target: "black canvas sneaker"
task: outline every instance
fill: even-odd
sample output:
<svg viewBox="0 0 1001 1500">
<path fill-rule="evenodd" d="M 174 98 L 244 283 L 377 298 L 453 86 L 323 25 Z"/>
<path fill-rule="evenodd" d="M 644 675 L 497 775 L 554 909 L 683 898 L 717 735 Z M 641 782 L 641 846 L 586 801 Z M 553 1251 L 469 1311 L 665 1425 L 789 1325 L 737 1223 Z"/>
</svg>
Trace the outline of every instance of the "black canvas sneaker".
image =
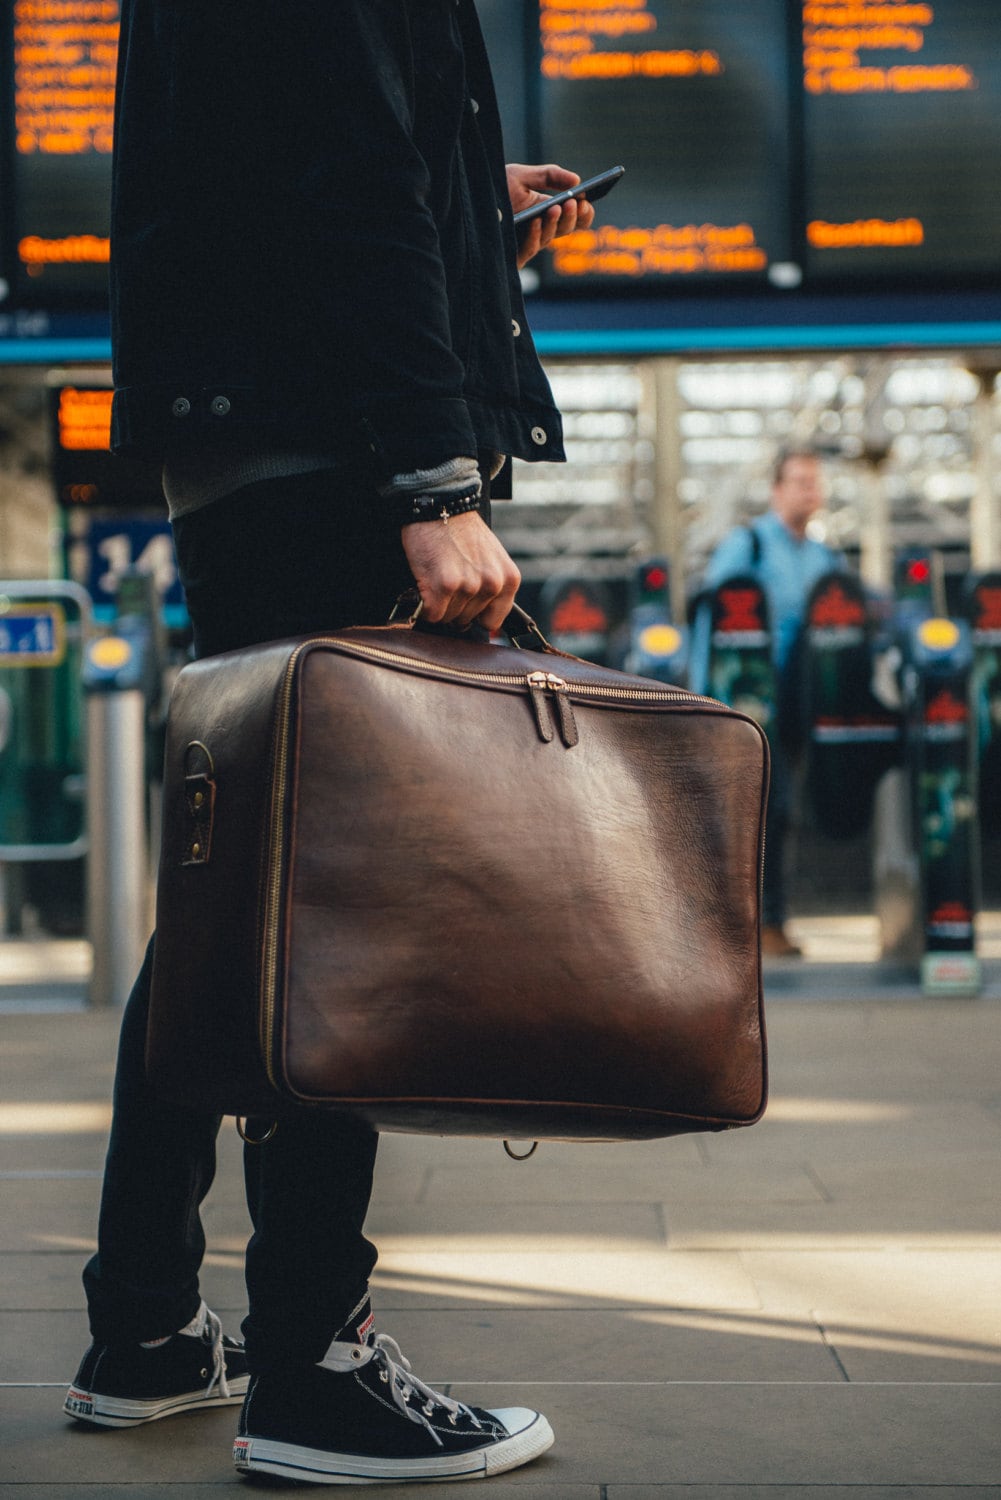
<svg viewBox="0 0 1001 1500">
<path fill-rule="evenodd" d="M 198 1313 L 189 1325 L 175 1334 L 152 1345 L 92 1344 L 63 1403 L 66 1414 L 80 1421 L 103 1426 L 128 1427 L 192 1409 L 234 1404 L 243 1398 L 249 1383 L 243 1346 L 222 1332 L 221 1321 L 203 1302 Z"/>
<path fill-rule="evenodd" d="M 366 1302 L 354 1315 L 361 1327 L 341 1331 L 319 1364 L 254 1376 L 246 1398 L 233 1451 L 235 1467 L 241 1474 L 267 1474 L 315 1484 L 364 1484 L 485 1478 L 517 1467 L 543 1454 L 555 1440 L 548 1422 L 540 1413 L 524 1408 L 489 1410 L 468 1406 L 433 1390 L 415 1376 L 394 1339 L 371 1332 L 371 1315 Z"/>
</svg>

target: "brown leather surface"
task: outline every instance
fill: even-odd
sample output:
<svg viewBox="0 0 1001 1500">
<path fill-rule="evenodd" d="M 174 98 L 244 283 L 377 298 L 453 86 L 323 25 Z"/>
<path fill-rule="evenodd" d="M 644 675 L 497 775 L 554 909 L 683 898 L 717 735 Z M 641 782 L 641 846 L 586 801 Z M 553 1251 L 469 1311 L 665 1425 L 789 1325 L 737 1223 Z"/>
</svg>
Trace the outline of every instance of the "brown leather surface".
<svg viewBox="0 0 1001 1500">
<path fill-rule="evenodd" d="M 291 649 L 285 644 L 226 654 L 189 665 L 180 673 L 171 699 L 165 755 L 163 826 L 157 897 L 157 930 L 146 1062 L 153 1081 L 176 1098 L 226 1113 L 244 1113 L 248 1096 L 267 1106 L 270 1094 L 257 1043 L 260 874 L 265 859 L 275 703 Z M 207 746 L 213 758 L 215 791 L 211 859 L 203 865 L 188 864 L 190 825 L 185 774 L 188 743 L 194 739 Z"/>
<path fill-rule="evenodd" d="M 382 1129 L 572 1138 L 632 1138 L 751 1123 L 764 1107 L 765 1079 L 758 946 L 758 907 L 766 752 L 760 729 L 742 716 L 689 699 L 589 699 L 592 688 L 657 690 L 656 684 L 575 660 L 389 627 L 338 632 L 344 651 L 315 641 L 298 659 L 281 902 L 281 969 L 273 1042 L 287 1099 L 353 1109 Z M 217 793 L 211 863 L 184 868 L 165 839 L 150 1057 L 153 1079 L 174 1096 L 236 1114 L 275 1109 L 256 1056 L 262 872 L 267 863 L 271 729 L 287 644 L 219 657 L 184 670 L 172 705 L 164 825 L 172 827 L 180 773 L 171 760 L 195 737 L 213 753 Z M 545 693 L 557 733 L 544 740 L 527 675 L 541 668 L 567 680 L 566 691 Z M 430 676 L 427 660 L 454 670 L 511 674 L 517 681 L 471 686 Z M 380 666 L 349 653 L 374 642 L 401 660 Z"/>
</svg>

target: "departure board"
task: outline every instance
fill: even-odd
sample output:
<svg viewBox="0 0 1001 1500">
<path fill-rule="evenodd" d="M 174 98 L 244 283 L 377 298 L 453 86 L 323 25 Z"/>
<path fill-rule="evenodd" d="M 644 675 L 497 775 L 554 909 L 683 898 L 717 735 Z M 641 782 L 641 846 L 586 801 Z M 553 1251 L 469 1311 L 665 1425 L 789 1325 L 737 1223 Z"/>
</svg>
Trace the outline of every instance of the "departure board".
<svg viewBox="0 0 1001 1500">
<path fill-rule="evenodd" d="M 627 174 L 601 207 L 594 228 L 561 241 L 550 259 L 551 280 L 621 283 L 761 278 L 790 259 L 789 16 L 786 0 L 598 0 L 539 0 L 539 142 L 544 157 L 570 165 L 584 177 L 621 163 Z"/>
<path fill-rule="evenodd" d="M 621 163 L 627 174 L 599 208 L 594 230 L 567 238 L 533 264 L 554 306 L 569 293 L 612 299 L 641 287 L 644 297 L 737 292 L 775 310 L 779 294 L 790 308 L 816 294 L 975 288 L 1001 292 L 1001 0 L 476 0 L 494 67 L 510 156 L 520 160 L 558 161 L 588 176 Z M 35 316 L 104 317 L 107 305 L 111 153 L 120 0 L 0 0 L 0 331 Z"/>
<path fill-rule="evenodd" d="M 163 509 L 165 505 L 161 481 L 161 465 L 132 458 L 113 457 L 110 450 L 113 393 L 110 387 L 85 384 L 51 387 L 49 392 L 52 441 L 52 473 L 59 504 L 70 509 L 86 509 L 104 512 L 110 509 Z"/>
<path fill-rule="evenodd" d="M 811 0 L 803 5 L 803 143 L 808 277 L 998 274 L 1001 267 L 1001 0 L 937 0 L 932 4 L 893 0 L 889 3 L 834 3 Z"/>
<path fill-rule="evenodd" d="M 110 170 L 119 15 L 119 0 L 14 0 L 8 42 L 13 65 L 13 141 L 9 219 L 13 232 L 10 280 L 17 305 L 89 307 L 106 303 L 109 248 Z"/>
</svg>

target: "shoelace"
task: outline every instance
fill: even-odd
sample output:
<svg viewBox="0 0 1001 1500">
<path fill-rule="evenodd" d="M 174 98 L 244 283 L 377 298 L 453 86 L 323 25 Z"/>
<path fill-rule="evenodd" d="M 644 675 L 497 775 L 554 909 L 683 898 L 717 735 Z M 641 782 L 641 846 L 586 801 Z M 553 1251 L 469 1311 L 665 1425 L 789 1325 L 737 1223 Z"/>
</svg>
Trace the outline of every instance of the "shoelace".
<svg viewBox="0 0 1001 1500">
<path fill-rule="evenodd" d="M 404 1356 L 397 1342 L 390 1335 L 378 1334 L 374 1341 L 375 1359 L 380 1367 L 380 1380 L 389 1384 L 395 1404 L 408 1419 L 425 1427 L 439 1446 L 443 1446 L 442 1439 L 429 1420 L 437 1407 L 443 1409 L 454 1427 L 460 1415 L 467 1417 L 477 1429 L 482 1430 L 482 1424 L 468 1406 L 434 1390 L 413 1373 L 410 1363 Z M 414 1396 L 422 1398 L 419 1408 L 411 1403 Z"/>
<path fill-rule="evenodd" d="M 223 1332 L 221 1320 L 203 1301 L 196 1317 L 181 1333 L 189 1335 L 210 1343 L 212 1359 L 212 1372 L 205 1392 L 206 1396 L 211 1395 L 217 1383 L 221 1396 L 227 1400 L 230 1396 L 230 1390 L 227 1382 L 225 1356 L 223 1348 Z"/>
<path fill-rule="evenodd" d="M 209 1383 L 206 1389 L 206 1395 L 211 1395 L 214 1386 L 218 1383 L 221 1396 L 226 1400 L 231 1396 L 226 1374 L 226 1365 L 223 1347 L 223 1332 L 221 1319 L 206 1307 L 206 1322 L 210 1334 L 213 1369 Z"/>
</svg>

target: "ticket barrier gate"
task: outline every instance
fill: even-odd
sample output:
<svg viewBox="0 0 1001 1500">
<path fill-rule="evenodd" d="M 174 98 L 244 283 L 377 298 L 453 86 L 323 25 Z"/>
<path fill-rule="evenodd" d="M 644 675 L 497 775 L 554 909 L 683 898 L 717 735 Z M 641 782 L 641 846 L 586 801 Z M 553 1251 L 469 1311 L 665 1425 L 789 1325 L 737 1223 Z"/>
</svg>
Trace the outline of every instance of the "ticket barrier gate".
<svg viewBox="0 0 1001 1500">
<path fill-rule="evenodd" d="M 546 577 L 533 600 L 531 583 L 524 584 L 518 598 L 534 614 L 544 634 L 557 649 L 668 684 L 683 686 L 687 679 L 689 638 L 688 628 L 674 624 L 671 604 L 668 561 L 655 555 L 636 564 L 631 573 L 568 571 Z"/>
<path fill-rule="evenodd" d="M 706 599 L 711 615 L 707 692 L 753 716 L 773 737 L 781 731 L 784 744 L 805 751 L 805 789 L 819 830 L 829 838 L 849 838 L 864 830 L 871 821 L 874 794 L 881 777 L 901 759 L 902 721 L 898 708 L 877 698 L 872 689 L 877 624 L 863 586 L 855 576 L 839 569 L 821 577 L 809 595 L 800 643 L 780 679 L 772 661 L 769 610 L 764 590 L 751 575 L 728 578 Z"/>
<path fill-rule="evenodd" d="M 0 867 L 9 878 L 11 870 L 55 868 L 86 858 L 87 931 L 93 946 L 92 1004 L 123 1004 L 139 966 L 148 929 L 146 902 L 145 756 L 146 664 L 142 647 L 122 636 L 94 636 L 89 594 L 71 581 L 20 581 L 0 582 Z"/>
<path fill-rule="evenodd" d="M 20 933 L 23 905 L 28 898 L 50 916 L 47 906 L 82 907 L 83 861 L 88 846 L 85 807 L 85 743 L 83 701 L 80 682 L 82 653 L 91 629 L 91 603 L 86 591 L 71 582 L 13 580 L 0 582 L 0 867 L 6 931 Z"/>
<path fill-rule="evenodd" d="M 774 732 L 776 713 L 777 683 L 771 652 L 770 620 L 767 598 L 760 584 L 751 576 L 735 575 L 716 588 L 706 601 L 709 611 L 709 647 L 706 689 L 709 695 L 754 718 L 768 734 Z"/>
<path fill-rule="evenodd" d="M 972 686 L 974 659 L 971 631 L 966 622 L 932 617 L 908 620 L 902 634 L 903 664 L 901 674 L 904 722 L 904 765 L 884 779 L 876 796 L 875 839 L 876 904 L 882 930 L 884 955 L 917 966 L 924 994 L 978 994 L 982 977 L 976 953 L 974 920 L 979 904 L 979 833 L 977 811 L 977 738 Z"/>
<path fill-rule="evenodd" d="M 831 838 L 850 838 L 875 824 L 876 903 L 883 931 L 884 956 L 914 963 L 924 993 L 972 994 L 980 988 L 980 969 L 974 949 L 974 918 L 979 902 L 975 716 L 971 697 L 974 656 L 970 626 L 905 610 L 901 631 L 900 707 L 877 698 L 872 689 L 878 629 L 864 589 L 853 575 L 838 571 L 819 580 L 809 599 L 799 661 L 791 669 L 799 686 L 800 720 L 797 726 L 771 662 L 767 600 L 752 577 L 731 577 L 710 596 L 711 624 L 707 691 L 753 716 L 773 736 L 781 727 L 799 736 L 805 751 L 805 790 L 819 831 Z M 982 644 L 1001 646 L 1000 632 Z"/>
<path fill-rule="evenodd" d="M 834 570 L 817 581 L 808 600 L 802 640 L 800 711 L 802 716 L 801 739 L 805 747 L 805 793 L 820 831 L 833 839 L 854 837 L 871 825 L 876 788 L 886 772 L 901 762 L 903 725 L 899 711 L 877 699 L 872 690 L 876 626 L 863 585 L 853 574 Z"/>
<path fill-rule="evenodd" d="M 624 671 L 673 685 L 686 683 L 688 666 L 688 632 L 675 624 L 671 612 L 668 563 L 664 557 L 645 559 L 637 568 L 631 581 L 629 608 L 621 665 Z"/>
<path fill-rule="evenodd" d="M 551 643 L 560 650 L 601 663 L 608 663 L 613 612 L 609 590 L 603 580 L 583 573 L 556 574 L 548 579 L 540 591 L 537 608 L 540 627 Z"/>
<path fill-rule="evenodd" d="M 966 594 L 966 617 L 970 625 L 973 654 L 973 697 L 976 713 L 978 755 L 980 764 L 979 783 L 979 810 L 984 839 L 1001 837 L 1001 571 L 993 571 L 972 579 Z"/>
<path fill-rule="evenodd" d="M 924 993 L 970 994 L 979 990 L 980 972 L 974 946 L 974 918 L 979 902 L 979 833 L 977 817 L 977 741 L 972 636 L 967 624 L 935 617 L 927 600 L 905 597 L 897 611 L 896 642 L 903 661 L 897 675 L 900 706 L 878 700 L 871 689 L 878 633 L 863 588 L 850 574 L 834 573 L 818 582 L 808 602 L 803 671 L 807 726 L 806 790 L 819 827 L 833 837 L 848 837 L 865 829 L 872 820 L 875 899 L 884 956 L 917 969 Z"/>
</svg>

